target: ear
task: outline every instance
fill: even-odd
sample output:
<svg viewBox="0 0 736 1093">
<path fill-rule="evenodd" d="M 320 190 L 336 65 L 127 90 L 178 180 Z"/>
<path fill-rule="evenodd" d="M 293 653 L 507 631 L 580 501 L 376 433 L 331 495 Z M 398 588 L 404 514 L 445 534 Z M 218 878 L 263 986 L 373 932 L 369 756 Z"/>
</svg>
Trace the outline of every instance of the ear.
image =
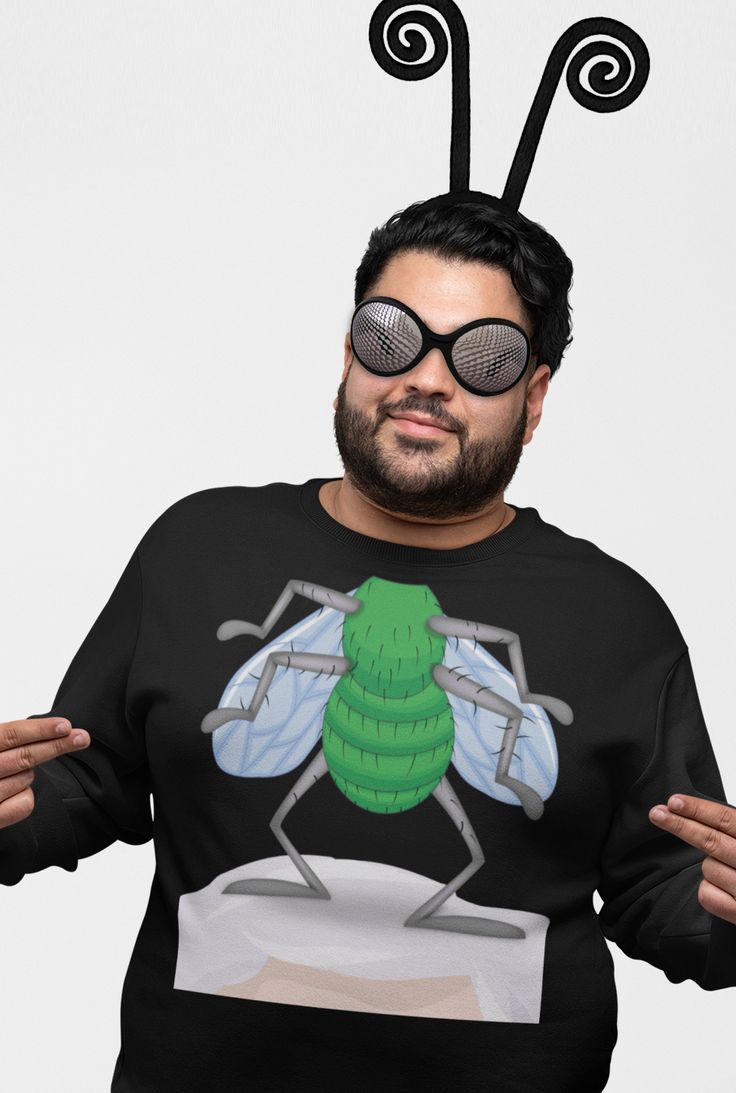
<svg viewBox="0 0 736 1093">
<path fill-rule="evenodd" d="M 344 361 L 341 379 L 341 383 L 345 383 L 349 370 L 354 358 L 350 338 L 349 332 L 345 334 L 344 349 Z M 333 410 L 337 410 L 337 395 L 333 400 Z"/>
<path fill-rule="evenodd" d="M 531 441 L 533 434 L 541 419 L 544 399 L 548 389 L 551 376 L 551 370 L 548 364 L 537 364 L 528 384 L 525 396 L 527 401 L 527 427 L 523 441 L 524 445 Z"/>
<path fill-rule="evenodd" d="M 344 358 L 343 369 L 341 378 L 341 382 L 345 383 L 351 367 L 355 359 L 350 338 L 350 334 L 349 332 L 345 334 L 344 347 Z"/>
</svg>

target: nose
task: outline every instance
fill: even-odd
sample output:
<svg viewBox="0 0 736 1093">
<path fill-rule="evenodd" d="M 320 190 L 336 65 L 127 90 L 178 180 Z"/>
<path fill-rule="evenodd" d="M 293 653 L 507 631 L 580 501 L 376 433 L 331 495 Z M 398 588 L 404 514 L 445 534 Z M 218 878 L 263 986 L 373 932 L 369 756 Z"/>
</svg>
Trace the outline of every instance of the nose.
<svg viewBox="0 0 736 1093">
<path fill-rule="evenodd" d="M 407 391 L 417 391 L 426 396 L 433 394 L 447 397 L 451 396 L 456 386 L 456 381 L 449 369 L 442 351 L 438 347 L 433 347 L 408 371 L 402 374 L 401 378 Z"/>
</svg>

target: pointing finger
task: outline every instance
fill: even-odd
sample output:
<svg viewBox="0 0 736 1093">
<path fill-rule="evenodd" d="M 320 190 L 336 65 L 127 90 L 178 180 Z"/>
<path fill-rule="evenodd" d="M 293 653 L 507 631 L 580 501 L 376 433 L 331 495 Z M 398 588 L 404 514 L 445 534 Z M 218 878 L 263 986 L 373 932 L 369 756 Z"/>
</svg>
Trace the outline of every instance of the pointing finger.
<svg viewBox="0 0 736 1093">
<path fill-rule="evenodd" d="M 658 826 L 670 831 L 686 842 L 728 865 L 736 867 L 736 808 L 724 803 L 711 801 L 685 794 L 677 794 L 669 798 L 670 809 L 660 804 L 649 811 L 650 819 Z M 678 799 L 683 803 L 681 808 L 676 808 Z"/>
</svg>

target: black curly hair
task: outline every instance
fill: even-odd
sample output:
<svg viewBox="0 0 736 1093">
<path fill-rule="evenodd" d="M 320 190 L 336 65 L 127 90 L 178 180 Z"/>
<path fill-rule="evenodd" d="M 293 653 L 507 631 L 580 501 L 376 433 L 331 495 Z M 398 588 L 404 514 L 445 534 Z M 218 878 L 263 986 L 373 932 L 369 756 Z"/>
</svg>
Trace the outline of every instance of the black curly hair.
<svg viewBox="0 0 736 1093">
<path fill-rule="evenodd" d="M 507 271 L 522 301 L 522 308 L 532 329 L 530 375 L 539 363 L 548 363 L 553 377 L 559 367 L 564 351 L 571 342 L 571 309 L 568 298 L 573 272 L 572 263 L 558 242 L 539 224 L 512 210 L 472 201 L 433 205 L 431 200 L 413 203 L 390 217 L 382 226 L 373 229 L 355 277 L 355 306 L 370 294 L 389 260 L 396 254 L 407 250 L 428 252 L 440 258 L 479 261 Z"/>
</svg>

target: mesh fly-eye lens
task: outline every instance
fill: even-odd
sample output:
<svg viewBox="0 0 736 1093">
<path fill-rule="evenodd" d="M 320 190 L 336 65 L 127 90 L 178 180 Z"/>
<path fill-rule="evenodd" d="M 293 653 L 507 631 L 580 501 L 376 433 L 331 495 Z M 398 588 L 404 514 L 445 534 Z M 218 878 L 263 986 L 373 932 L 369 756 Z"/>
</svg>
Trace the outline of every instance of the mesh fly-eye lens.
<svg viewBox="0 0 736 1093">
<path fill-rule="evenodd" d="M 463 386 L 475 393 L 487 395 L 501 393 L 513 386 L 525 371 L 529 358 L 529 343 L 525 333 L 515 324 L 508 320 L 478 321 L 462 332 L 451 336 L 434 335 L 410 309 L 386 299 L 372 299 L 359 305 L 354 314 L 351 326 L 352 347 L 359 361 L 370 371 L 376 374 L 390 376 L 409 370 L 434 344 L 441 348 L 452 371 Z"/>
<path fill-rule="evenodd" d="M 522 332 L 515 327 L 495 322 L 477 326 L 463 334 L 453 344 L 451 352 L 454 365 L 464 381 L 474 388 L 490 392 L 504 391 L 516 382 L 525 370 L 528 359 L 527 341 Z"/>
<path fill-rule="evenodd" d="M 357 310 L 352 323 L 352 340 L 353 348 L 362 364 L 375 372 L 390 375 L 405 369 L 416 358 L 422 347 L 423 335 L 418 325 L 407 312 L 393 304 L 374 300 L 366 303 Z"/>
</svg>

